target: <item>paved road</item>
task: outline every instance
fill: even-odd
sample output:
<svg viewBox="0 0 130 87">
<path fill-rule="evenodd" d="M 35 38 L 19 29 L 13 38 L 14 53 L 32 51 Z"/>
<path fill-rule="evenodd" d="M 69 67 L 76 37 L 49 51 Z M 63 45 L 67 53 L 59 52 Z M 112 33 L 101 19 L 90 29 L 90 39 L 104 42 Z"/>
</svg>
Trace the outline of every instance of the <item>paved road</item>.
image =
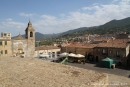
<svg viewBox="0 0 130 87">
<path fill-rule="evenodd" d="M 67 65 L 69 65 L 77 67 L 86 69 L 93 70 L 106 73 L 111 74 L 119 75 L 127 77 L 130 75 L 130 70 L 122 69 L 117 68 L 113 69 L 105 68 L 95 66 L 95 64 L 86 63 L 84 64 L 71 63 L 67 63 Z"/>
</svg>

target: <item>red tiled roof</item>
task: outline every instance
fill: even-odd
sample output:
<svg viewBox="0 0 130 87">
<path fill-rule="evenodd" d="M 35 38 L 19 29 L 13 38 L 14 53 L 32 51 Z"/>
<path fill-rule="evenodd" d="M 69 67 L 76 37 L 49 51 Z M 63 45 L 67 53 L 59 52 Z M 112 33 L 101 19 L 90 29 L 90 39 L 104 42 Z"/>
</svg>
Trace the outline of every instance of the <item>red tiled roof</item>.
<svg viewBox="0 0 130 87">
<path fill-rule="evenodd" d="M 35 47 L 35 50 L 46 50 L 57 49 L 61 49 L 59 47 L 53 46 L 38 46 L 40 47 Z"/>
<path fill-rule="evenodd" d="M 93 41 L 99 41 L 97 42 L 101 41 L 99 42 L 105 41 L 109 41 L 111 39 L 107 38 L 97 38 Z"/>
<path fill-rule="evenodd" d="M 126 48 L 127 44 L 127 42 L 130 40 L 126 39 L 117 39 L 113 40 L 108 41 L 110 42 L 104 43 L 100 43 L 96 46 L 99 47 L 109 47 L 122 48 Z"/>
<path fill-rule="evenodd" d="M 88 44 L 83 47 L 85 48 L 93 48 L 97 46 L 97 44 Z"/>
<path fill-rule="evenodd" d="M 110 40 L 107 42 L 102 42 L 98 44 L 90 44 L 76 43 L 72 43 L 69 45 L 67 46 L 70 47 L 74 47 L 87 48 L 101 47 L 109 47 L 122 48 L 126 48 L 127 44 L 128 41 L 129 43 L 129 39 L 116 39 L 114 40 Z"/>
<path fill-rule="evenodd" d="M 98 45 L 96 44 L 89 44 L 77 43 L 73 43 L 67 46 L 70 47 L 74 47 L 87 48 L 93 48 Z"/>
<path fill-rule="evenodd" d="M 71 43 L 71 44 L 67 46 L 69 47 L 80 47 L 84 44 L 80 43 Z"/>
</svg>

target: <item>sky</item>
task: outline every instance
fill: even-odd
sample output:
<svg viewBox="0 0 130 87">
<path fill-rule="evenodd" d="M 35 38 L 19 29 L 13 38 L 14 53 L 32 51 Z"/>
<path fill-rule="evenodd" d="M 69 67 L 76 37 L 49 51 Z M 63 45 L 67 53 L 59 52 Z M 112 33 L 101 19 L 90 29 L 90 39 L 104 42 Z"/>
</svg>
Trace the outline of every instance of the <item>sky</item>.
<svg viewBox="0 0 130 87">
<path fill-rule="evenodd" d="M 0 33 L 3 32 L 10 32 L 12 36 L 16 36 L 20 33 L 21 34 L 25 34 L 25 30 L 29 21 L 30 20 L 35 30 L 35 32 L 39 32 L 43 34 L 51 34 L 55 33 L 55 34 L 82 27 L 88 27 L 101 25 L 105 23 L 114 19 L 118 20 L 130 17 L 130 0 L 0 0 Z"/>
</svg>

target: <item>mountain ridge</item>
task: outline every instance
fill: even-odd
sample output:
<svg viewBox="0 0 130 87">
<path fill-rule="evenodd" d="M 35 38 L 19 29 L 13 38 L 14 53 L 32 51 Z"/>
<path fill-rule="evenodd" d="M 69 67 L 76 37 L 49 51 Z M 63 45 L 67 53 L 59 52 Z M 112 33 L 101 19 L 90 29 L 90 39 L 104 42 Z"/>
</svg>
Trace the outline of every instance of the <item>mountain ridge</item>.
<svg viewBox="0 0 130 87">
<path fill-rule="evenodd" d="M 69 36 L 67 35 L 71 36 L 77 32 L 78 32 L 78 35 L 83 35 L 87 33 L 94 34 L 109 34 L 119 31 L 124 31 L 128 33 L 130 33 L 130 17 L 128 17 L 123 19 L 117 20 L 115 20 L 115 19 L 105 23 L 103 25 L 88 27 L 82 27 L 74 29 L 69 30 L 61 33 L 53 34 L 44 34 L 37 32 L 35 32 L 35 36 L 36 40 L 38 40 L 46 38 L 52 38 L 56 37 Z M 25 33 L 24 35 L 21 36 L 25 37 Z"/>
</svg>

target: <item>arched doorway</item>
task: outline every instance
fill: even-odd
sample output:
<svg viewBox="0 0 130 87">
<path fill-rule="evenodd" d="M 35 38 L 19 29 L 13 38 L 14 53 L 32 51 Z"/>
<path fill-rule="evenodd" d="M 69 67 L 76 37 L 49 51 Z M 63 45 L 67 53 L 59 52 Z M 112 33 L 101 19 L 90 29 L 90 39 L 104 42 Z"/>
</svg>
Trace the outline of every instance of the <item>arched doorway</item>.
<svg viewBox="0 0 130 87">
<path fill-rule="evenodd" d="M 18 45 L 18 52 L 16 53 L 21 54 L 25 53 L 23 51 L 23 46 L 20 42 Z"/>
</svg>

